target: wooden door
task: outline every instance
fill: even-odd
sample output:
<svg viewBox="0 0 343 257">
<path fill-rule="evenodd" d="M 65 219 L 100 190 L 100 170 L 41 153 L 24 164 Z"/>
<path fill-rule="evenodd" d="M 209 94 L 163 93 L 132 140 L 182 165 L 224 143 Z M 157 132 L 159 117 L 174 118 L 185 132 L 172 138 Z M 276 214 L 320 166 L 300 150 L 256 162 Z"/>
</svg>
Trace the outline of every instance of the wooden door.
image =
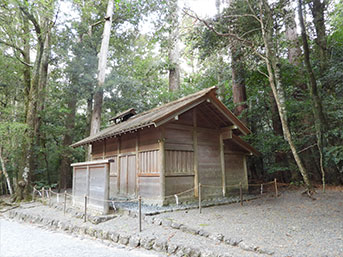
<svg viewBox="0 0 343 257">
<path fill-rule="evenodd" d="M 120 195 L 131 196 L 135 196 L 136 192 L 136 155 L 127 155 L 123 156 L 120 156 L 120 187 L 119 185 L 120 191 Z"/>
<path fill-rule="evenodd" d="M 120 156 L 119 160 L 120 162 L 120 175 L 119 190 L 119 194 L 122 195 L 126 195 L 127 193 L 127 156 Z"/>
<path fill-rule="evenodd" d="M 136 192 L 136 155 L 130 155 L 126 158 L 128 158 L 127 163 L 127 194 L 131 196 L 135 196 Z"/>
</svg>

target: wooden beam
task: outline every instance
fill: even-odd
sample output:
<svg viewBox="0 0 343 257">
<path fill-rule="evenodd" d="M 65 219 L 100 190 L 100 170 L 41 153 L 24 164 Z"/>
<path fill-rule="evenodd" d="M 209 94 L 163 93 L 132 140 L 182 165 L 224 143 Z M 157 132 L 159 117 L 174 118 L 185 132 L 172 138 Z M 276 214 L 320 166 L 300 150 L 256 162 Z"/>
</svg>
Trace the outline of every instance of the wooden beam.
<svg viewBox="0 0 343 257">
<path fill-rule="evenodd" d="M 104 200 L 105 200 L 103 204 L 104 204 L 103 206 L 104 214 L 107 214 L 109 210 L 109 204 L 107 200 L 109 200 L 109 191 L 110 193 L 109 186 L 110 186 L 109 179 L 109 171 L 110 163 L 106 163 L 108 164 L 104 164 L 104 174 L 105 178 L 104 193 Z"/>
<path fill-rule="evenodd" d="M 136 134 L 136 186 L 135 191 L 137 197 L 139 194 L 139 178 L 138 174 L 140 173 L 139 166 L 139 133 L 138 131 L 134 134 Z"/>
<path fill-rule="evenodd" d="M 194 196 L 197 197 L 198 197 L 199 192 L 198 187 L 197 187 L 199 183 L 198 158 L 198 144 L 197 125 L 197 111 L 195 107 L 193 110 L 192 117 L 193 115 L 193 147 L 194 155 L 193 159 L 194 163 L 193 165 L 194 169 Z"/>
<path fill-rule="evenodd" d="M 103 152 L 102 150 L 103 154 L 103 159 L 105 159 L 106 153 L 106 140 L 107 139 L 103 140 L 103 145 L 102 143 L 103 148 Z"/>
<path fill-rule="evenodd" d="M 228 127 L 224 128 L 221 128 L 220 132 L 221 140 L 230 139 L 232 138 L 232 129 Z"/>
<path fill-rule="evenodd" d="M 121 137 L 118 137 L 117 140 L 117 188 L 116 192 L 117 190 L 117 195 L 120 194 L 120 149 Z"/>
<path fill-rule="evenodd" d="M 161 195 L 162 205 L 164 204 L 165 196 L 165 132 L 164 127 L 160 127 L 160 131 L 159 148 L 159 159 L 160 163 L 159 167 L 160 173 L 160 185 Z"/>
<path fill-rule="evenodd" d="M 245 175 L 244 173 L 245 177 L 244 175 L 245 179 L 245 183 L 247 184 L 244 184 L 244 186 L 246 185 L 247 188 L 245 189 L 248 189 L 248 178 L 247 163 L 247 159 L 245 155 L 243 158 L 244 171 Z"/>
<path fill-rule="evenodd" d="M 87 165 L 86 172 L 86 195 L 89 196 L 90 186 L 90 174 L 89 165 Z"/>
<path fill-rule="evenodd" d="M 72 189 L 73 201 L 73 205 L 75 205 L 75 192 L 76 180 L 76 176 L 75 172 L 76 173 L 75 169 L 77 168 L 73 167 L 72 170 L 73 168 L 72 176 L 73 174 L 72 185 Z"/>
<path fill-rule="evenodd" d="M 220 154 L 221 167 L 222 177 L 222 189 L 223 195 L 225 198 L 226 194 L 226 179 L 225 168 L 225 164 L 224 147 L 223 134 L 221 133 L 219 138 Z"/>
</svg>

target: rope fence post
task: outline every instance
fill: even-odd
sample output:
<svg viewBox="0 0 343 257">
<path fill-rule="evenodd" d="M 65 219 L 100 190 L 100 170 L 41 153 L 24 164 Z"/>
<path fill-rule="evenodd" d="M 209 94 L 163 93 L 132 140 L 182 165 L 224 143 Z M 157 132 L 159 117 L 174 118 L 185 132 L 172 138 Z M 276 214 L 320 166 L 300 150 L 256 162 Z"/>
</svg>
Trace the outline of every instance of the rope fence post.
<svg viewBox="0 0 343 257">
<path fill-rule="evenodd" d="M 87 220 L 87 201 L 88 203 L 87 195 L 85 195 L 84 204 L 84 222 L 88 221 Z"/>
<path fill-rule="evenodd" d="M 141 208 L 141 204 L 142 200 L 140 194 L 138 198 L 139 215 L 138 214 L 139 218 L 139 232 L 142 232 L 142 221 Z"/>
<path fill-rule="evenodd" d="M 201 199 L 202 201 L 201 196 L 201 183 L 199 183 L 198 188 L 199 193 L 198 191 L 199 203 L 199 213 L 201 213 L 202 212 Z"/>
<path fill-rule="evenodd" d="M 44 205 L 45 199 L 44 193 L 45 189 L 43 186 L 41 190 L 42 198 L 42 202 Z"/>
<path fill-rule="evenodd" d="M 51 195 L 52 197 L 51 187 L 50 187 L 48 192 L 49 202 L 49 206 L 51 206 Z"/>
<path fill-rule="evenodd" d="M 240 187 L 240 205 L 243 206 L 243 192 L 242 187 L 242 183 L 241 181 L 239 185 Z"/>
<path fill-rule="evenodd" d="M 275 197 L 278 197 L 278 193 L 277 180 L 278 179 L 274 178 L 275 192 Z"/>
<path fill-rule="evenodd" d="M 32 200 L 35 201 L 35 193 L 36 189 L 34 185 L 32 193 Z"/>
<path fill-rule="evenodd" d="M 66 212 L 66 203 L 67 195 L 67 191 L 65 191 L 64 194 L 64 208 L 63 206 L 64 216 Z"/>
<path fill-rule="evenodd" d="M 262 196 L 263 192 L 263 184 L 261 184 L 260 193 Z"/>
</svg>

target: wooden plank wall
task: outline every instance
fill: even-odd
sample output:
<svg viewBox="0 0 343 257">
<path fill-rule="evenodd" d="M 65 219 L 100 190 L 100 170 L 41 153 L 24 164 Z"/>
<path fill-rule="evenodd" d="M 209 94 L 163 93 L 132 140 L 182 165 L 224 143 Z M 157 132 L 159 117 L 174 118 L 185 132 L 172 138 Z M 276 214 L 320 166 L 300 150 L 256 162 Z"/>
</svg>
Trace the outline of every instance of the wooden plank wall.
<svg viewBox="0 0 343 257">
<path fill-rule="evenodd" d="M 159 145 L 160 133 L 160 129 L 152 127 L 145 129 L 139 131 L 138 142 L 138 189 L 139 193 L 143 198 L 154 199 L 159 199 L 161 195 L 159 162 L 160 163 Z"/>
<path fill-rule="evenodd" d="M 82 166 L 80 167 L 76 167 L 72 168 L 74 169 L 73 173 L 74 177 L 73 192 L 76 201 L 82 202 L 83 198 L 84 200 L 84 194 L 85 196 L 88 192 L 88 184 L 87 179 L 88 181 L 87 172 L 87 168 L 86 166 Z"/>
<path fill-rule="evenodd" d="M 243 187 L 246 191 L 248 188 L 248 181 L 247 176 L 245 155 L 241 154 L 229 153 L 225 153 L 225 170 L 226 184 L 229 185 L 240 184 L 238 183 L 242 182 Z M 239 190 L 239 186 L 235 187 L 232 187 L 228 188 L 227 192 L 235 192 Z"/>
<path fill-rule="evenodd" d="M 166 175 L 165 184 L 165 195 L 168 196 L 182 192 L 194 187 L 194 157 L 193 134 L 193 112 L 191 110 L 179 116 L 178 119 L 164 125 L 165 131 L 165 177 Z M 183 197 L 192 197 L 194 194 L 193 190 L 187 194 L 183 195 Z M 175 200 L 172 198 L 167 198 L 172 202 Z"/>
<path fill-rule="evenodd" d="M 109 167 L 109 163 L 101 163 L 99 164 L 87 164 L 83 166 L 75 166 L 73 169 L 73 173 L 74 177 L 73 182 L 73 188 L 74 204 L 83 206 L 84 202 L 84 196 L 86 195 L 89 197 L 88 206 L 92 209 L 99 211 L 105 214 L 108 212 L 108 203 L 103 200 L 108 200 L 109 195 L 108 194 Z"/>
<path fill-rule="evenodd" d="M 202 188 L 202 193 L 203 197 L 207 197 L 215 195 L 222 196 L 222 188 L 221 190 L 222 182 L 222 176 L 220 159 L 220 155 L 219 134 L 218 130 L 208 129 L 201 129 L 199 128 L 197 133 L 198 141 L 198 146 L 199 178 L 199 183 L 205 185 L 216 186 L 214 187 L 206 187 Z M 200 128 L 201 124 L 198 125 Z"/>
<path fill-rule="evenodd" d="M 95 206 L 95 207 L 104 205 L 102 201 L 95 200 L 90 198 L 100 199 L 104 199 L 105 190 L 105 186 L 107 178 L 105 175 L 106 164 L 101 164 L 103 165 L 90 166 L 89 169 L 89 181 L 90 179 L 89 186 L 89 198 L 90 196 L 89 204 Z"/>
</svg>

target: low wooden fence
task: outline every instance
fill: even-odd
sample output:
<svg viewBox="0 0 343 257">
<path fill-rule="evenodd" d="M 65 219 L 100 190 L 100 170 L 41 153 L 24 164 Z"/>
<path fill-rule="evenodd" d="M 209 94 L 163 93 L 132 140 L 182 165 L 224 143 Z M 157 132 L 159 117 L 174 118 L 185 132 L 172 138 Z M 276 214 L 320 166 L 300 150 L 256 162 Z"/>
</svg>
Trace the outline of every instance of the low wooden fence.
<svg viewBox="0 0 343 257">
<path fill-rule="evenodd" d="M 57 196 L 56 197 L 56 203 L 63 203 L 63 211 L 65 215 L 67 208 L 67 203 L 69 199 L 70 206 L 74 206 L 75 198 L 75 194 L 68 194 L 66 190 L 64 193 L 57 193 L 51 190 L 51 188 L 47 189 L 43 187 L 41 190 L 37 190 L 34 186 L 32 197 L 33 201 L 35 201 L 37 196 L 41 199 L 44 204 L 48 203 L 50 207 L 52 204 L 53 195 Z M 138 203 L 138 228 L 141 233 L 142 229 L 142 199 L 139 195 L 137 199 L 119 201 L 117 200 L 110 200 L 106 199 L 94 198 L 84 195 L 83 198 L 83 216 L 84 222 L 86 222 L 88 213 L 89 205 L 89 201 L 102 202 L 102 206 L 111 204 L 115 209 L 115 204 L 123 202 L 134 202 Z M 274 187 L 275 193 L 275 197 L 278 197 L 278 184 L 275 178 L 274 181 L 258 184 L 248 184 L 249 187 L 259 187 L 261 196 L 264 192 L 264 186 L 270 185 Z M 222 186 L 207 185 L 199 183 L 197 187 L 199 193 L 198 196 L 198 205 L 199 213 L 202 213 L 202 203 L 204 199 L 202 197 L 202 189 L 208 187 L 215 187 L 222 188 Z M 239 201 L 241 206 L 243 206 L 244 199 L 242 183 L 232 185 L 227 185 L 226 188 L 235 188 L 239 187 Z M 181 197 L 189 192 L 194 191 L 194 187 L 177 194 L 170 195 L 165 197 L 165 199 L 170 198 L 174 198 L 177 206 L 179 202 L 180 197 Z M 79 196 L 77 196 L 77 197 L 79 201 Z"/>
</svg>

